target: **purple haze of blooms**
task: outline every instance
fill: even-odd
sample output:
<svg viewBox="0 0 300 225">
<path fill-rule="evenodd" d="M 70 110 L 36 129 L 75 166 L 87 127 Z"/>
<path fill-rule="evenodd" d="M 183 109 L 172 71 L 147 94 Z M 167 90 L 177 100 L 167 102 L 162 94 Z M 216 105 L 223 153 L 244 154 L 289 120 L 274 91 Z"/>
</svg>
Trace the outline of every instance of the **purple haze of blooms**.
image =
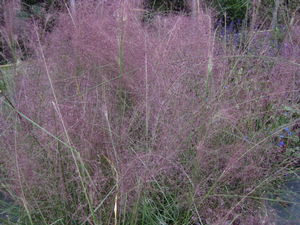
<svg viewBox="0 0 300 225">
<path fill-rule="evenodd" d="M 241 140 L 228 141 L 224 133 L 231 133 L 238 128 L 245 131 L 252 127 L 251 117 L 262 115 L 269 103 L 274 104 L 274 109 L 287 98 L 281 93 L 288 93 L 295 79 L 295 69 L 283 59 L 271 71 L 261 67 L 262 58 L 247 58 L 247 76 L 241 76 L 241 86 L 231 82 L 232 63 L 224 53 L 223 44 L 214 40 L 210 15 L 201 14 L 197 20 L 185 16 L 157 17 L 150 26 L 141 23 L 143 10 L 136 10 L 139 5 L 125 6 L 135 1 L 112 0 L 106 1 L 81 0 L 73 22 L 68 13 L 61 13 L 52 32 L 35 51 L 36 57 L 24 66 L 25 72 L 16 75 L 15 103 L 18 110 L 64 142 L 68 139 L 82 158 L 90 174 L 87 178 L 87 194 L 96 205 L 106 197 L 115 183 L 113 177 L 117 174 L 119 205 L 127 195 L 129 205 L 135 204 L 140 190 L 155 187 L 151 184 L 158 180 L 170 190 L 185 193 L 192 180 L 200 198 L 209 190 L 211 181 L 222 173 L 222 183 L 234 186 L 244 186 L 236 191 L 245 196 L 255 183 L 259 184 L 266 174 L 273 174 L 272 163 L 278 160 L 277 152 L 261 142 L 255 149 L 244 154 L 252 146 L 252 142 Z M 69 149 L 58 143 L 41 130 L 26 122 L 20 123 L 20 127 L 11 126 L 11 115 L 1 111 L 0 131 L 5 130 L 0 137 L 0 161 L 11 178 L 13 192 L 22 197 L 25 192 L 28 204 L 48 214 L 57 215 L 55 206 L 58 198 L 65 205 L 76 203 L 68 212 L 76 221 L 88 217 L 87 202 L 80 197 L 83 193 Z M 236 202 L 218 196 L 223 201 L 211 202 L 207 199 L 208 207 L 200 208 L 203 216 L 213 220 L 236 207 Z M 46 73 L 52 78 L 57 100 L 56 104 Z M 111 213 L 111 198 L 103 209 L 104 213 Z M 214 66 L 209 74 L 207 69 L 211 58 Z M 300 59 L 295 51 L 291 61 Z M 241 224 L 262 224 L 253 222 L 241 222 Z M 279 146 L 284 148 L 285 142 L 280 140 Z M 202 172 L 213 175 L 206 176 L 198 176 Z M 104 2 L 96 8 L 94 2 Z M 213 224 L 226 224 L 215 220 Z M 45 57 L 40 57 L 43 48 Z M 49 71 L 45 69 L 45 58 Z M 264 96 L 274 96 L 269 100 Z M 19 170 L 23 179 L 19 179 Z M 26 188 L 22 195 L 21 188 Z"/>
<path fill-rule="evenodd" d="M 240 34 L 239 33 L 235 33 L 234 36 L 234 44 L 237 48 L 239 46 L 240 42 Z"/>
<path fill-rule="evenodd" d="M 234 32 L 234 23 L 232 20 L 227 28 L 227 32 L 230 34 Z"/>
<path fill-rule="evenodd" d="M 288 136 L 290 136 L 294 133 L 289 129 L 291 128 L 287 127 L 283 129 L 285 130 L 283 131 L 287 132 Z"/>
<path fill-rule="evenodd" d="M 280 147 L 284 147 L 285 145 L 284 141 L 280 141 L 278 145 Z"/>
</svg>

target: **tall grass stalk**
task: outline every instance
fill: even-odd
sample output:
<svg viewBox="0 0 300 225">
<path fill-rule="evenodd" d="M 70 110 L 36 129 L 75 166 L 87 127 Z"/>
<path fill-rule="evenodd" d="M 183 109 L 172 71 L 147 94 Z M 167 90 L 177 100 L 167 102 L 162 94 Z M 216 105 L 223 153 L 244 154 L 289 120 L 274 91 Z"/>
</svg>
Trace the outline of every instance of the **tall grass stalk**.
<svg viewBox="0 0 300 225">
<path fill-rule="evenodd" d="M 89 176 L 84 164 L 79 153 L 75 150 L 74 152 L 72 147 L 71 152 L 77 171 L 83 190 L 86 199 L 89 207 L 89 209 L 92 215 L 93 220 L 97 225 L 97 220 L 94 214 L 93 205 L 93 204 L 87 192 L 84 176 Z M 69 136 L 68 132 L 59 107 L 58 105 L 58 101 L 54 88 L 52 78 L 51 78 L 47 63 L 45 57 L 37 30 L 36 29 L 36 33 L 39 46 L 42 59 L 43 60 L 46 72 L 54 99 L 55 102 L 52 102 L 55 110 L 57 113 L 59 117 L 64 130 L 68 145 L 72 146 L 71 140 Z"/>
</svg>

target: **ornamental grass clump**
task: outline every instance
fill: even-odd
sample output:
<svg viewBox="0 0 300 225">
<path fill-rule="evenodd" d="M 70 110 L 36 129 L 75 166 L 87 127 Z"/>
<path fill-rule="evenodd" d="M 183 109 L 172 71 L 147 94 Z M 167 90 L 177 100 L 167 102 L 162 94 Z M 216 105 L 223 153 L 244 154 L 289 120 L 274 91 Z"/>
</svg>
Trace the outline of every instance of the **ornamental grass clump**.
<svg viewBox="0 0 300 225">
<path fill-rule="evenodd" d="M 257 214 L 260 210 L 255 199 L 259 199 L 271 181 L 281 176 L 289 165 L 289 160 L 281 154 L 281 149 L 272 143 L 272 137 L 283 130 L 269 125 L 279 113 L 288 89 L 277 90 L 277 85 L 295 81 L 289 72 L 282 79 L 272 80 L 272 71 L 281 64 L 274 60 L 266 70 L 264 59 L 227 49 L 215 39 L 211 17 L 208 12 L 198 11 L 193 17 L 182 15 L 157 16 L 150 22 L 143 21 L 144 12 L 140 1 L 123 1 L 97 2 L 87 0 L 79 2 L 75 12 L 68 10 L 60 14 L 52 31 L 44 38 L 36 25 L 32 30 L 36 47 L 32 58 L 15 68 L 14 84 L 8 97 L 1 97 L 1 161 L 4 176 L 9 179 L 6 183 L 7 189 L 24 207 L 29 224 L 53 224 L 59 222 L 63 224 L 140 224 L 149 214 L 143 214 L 151 201 L 157 209 L 151 218 L 157 224 L 164 220 L 164 224 L 178 223 L 178 215 L 182 215 L 184 223 L 198 222 L 210 224 L 224 224 L 231 221 L 237 224 L 253 224 L 261 219 Z M 281 167 L 277 166 L 282 159 L 287 161 Z M 292 92 L 299 91 L 299 87 L 293 86 Z"/>
</svg>

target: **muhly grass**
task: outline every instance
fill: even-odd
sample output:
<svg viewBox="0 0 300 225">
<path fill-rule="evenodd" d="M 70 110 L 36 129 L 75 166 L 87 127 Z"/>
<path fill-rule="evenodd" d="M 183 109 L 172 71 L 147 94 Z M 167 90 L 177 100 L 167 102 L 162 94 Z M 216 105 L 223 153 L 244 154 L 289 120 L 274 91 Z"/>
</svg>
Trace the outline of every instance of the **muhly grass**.
<svg viewBox="0 0 300 225">
<path fill-rule="evenodd" d="M 116 1 L 97 3 L 87 0 L 79 3 L 76 12 L 61 13 L 52 32 L 43 38 L 36 23 L 32 30 L 33 58 L 12 66 L 10 75 L 1 69 L 5 87 L 1 89 L 0 142 L 2 188 L 14 199 L 19 217 L 12 220 L 6 218 L 4 224 L 36 224 L 176 224 L 180 225 L 209 224 L 271 224 L 275 216 L 265 207 L 267 201 L 288 202 L 270 197 L 270 193 L 278 187 L 286 174 L 296 172 L 299 161 L 299 108 L 300 52 L 297 26 L 284 41 L 282 47 L 274 50 L 269 39 L 260 32 L 253 31 L 233 44 L 220 37 L 218 30 L 213 29 L 212 18 L 209 12 L 200 11 L 193 13 L 192 17 L 180 14 L 154 17 L 151 22 L 143 21 L 144 12 L 140 1 Z"/>
</svg>

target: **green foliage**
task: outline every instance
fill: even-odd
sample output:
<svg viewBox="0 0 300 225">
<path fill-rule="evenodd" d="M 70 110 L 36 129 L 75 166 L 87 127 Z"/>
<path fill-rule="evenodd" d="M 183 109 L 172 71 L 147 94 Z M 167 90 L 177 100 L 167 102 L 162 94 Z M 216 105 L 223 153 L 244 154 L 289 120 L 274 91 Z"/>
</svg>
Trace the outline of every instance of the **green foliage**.
<svg viewBox="0 0 300 225">
<path fill-rule="evenodd" d="M 235 21 L 239 20 L 243 20 L 247 17 L 249 9 L 250 9 L 252 4 L 251 1 L 247 0 L 216 0 L 210 1 L 206 0 L 207 4 L 211 7 L 215 8 L 219 14 L 219 18 L 223 17 L 224 18 L 226 17 L 227 22 Z"/>
<path fill-rule="evenodd" d="M 129 111 L 132 107 L 133 105 L 133 101 L 132 97 L 127 89 L 121 88 L 117 90 L 117 96 L 118 102 L 117 104 L 120 111 L 120 112 L 125 113 Z"/>
<path fill-rule="evenodd" d="M 290 123 L 294 124 L 290 127 L 285 127 L 280 136 L 281 140 L 281 145 L 282 143 L 286 147 L 285 154 L 287 157 L 291 157 L 296 158 L 299 162 L 300 160 L 300 110 L 294 107 L 285 107 L 285 113 L 283 116 L 282 120 L 284 121 L 288 121 L 289 125 Z M 294 122 L 294 121 L 299 121 L 295 123 Z"/>
<path fill-rule="evenodd" d="M 0 79 L 0 93 L 4 93 L 6 90 L 6 84 L 3 79 Z"/>
<path fill-rule="evenodd" d="M 155 193 L 157 194 L 152 194 L 144 196 L 139 202 L 137 206 L 137 214 L 128 214 L 129 218 L 123 225 L 127 224 L 134 225 L 158 225 L 156 224 L 166 225 L 170 224 L 177 225 L 189 225 L 191 220 L 192 215 L 191 210 L 180 205 L 180 203 L 176 200 L 176 196 L 170 193 Z"/>
<path fill-rule="evenodd" d="M 146 0 L 145 3 L 146 8 L 153 10 L 151 11 L 164 12 L 168 12 L 172 11 L 173 12 L 184 11 L 188 11 L 188 5 L 186 0 Z"/>
<path fill-rule="evenodd" d="M 143 18 L 143 22 L 150 22 L 153 18 L 155 14 L 168 15 L 166 14 L 173 13 L 190 13 L 191 10 L 188 5 L 186 0 L 145 0 L 144 3 L 144 8 L 148 11 L 144 14 Z"/>
<path fill-rule="evenodd" d="M 14 82 L 12 78 L 13 78 L 14 75 L 13 64 L 6 64 L 8 65 L 4 65 L 0 66 L 0 97 L 2 92 L 2 94 L 10 94 L 14 86 Z"/>
<path fill-rule="evenodd" d="M 19 218 L 21 214 L 21 209 L 11 201 L 3 200 L 3 196 L 1 192 L 0 194 L 1 198 L 0 203 L 0 224 L 5 224 L 9 225 L 10 224 L 16 224 L 16 223 Z"/>
</svg>

